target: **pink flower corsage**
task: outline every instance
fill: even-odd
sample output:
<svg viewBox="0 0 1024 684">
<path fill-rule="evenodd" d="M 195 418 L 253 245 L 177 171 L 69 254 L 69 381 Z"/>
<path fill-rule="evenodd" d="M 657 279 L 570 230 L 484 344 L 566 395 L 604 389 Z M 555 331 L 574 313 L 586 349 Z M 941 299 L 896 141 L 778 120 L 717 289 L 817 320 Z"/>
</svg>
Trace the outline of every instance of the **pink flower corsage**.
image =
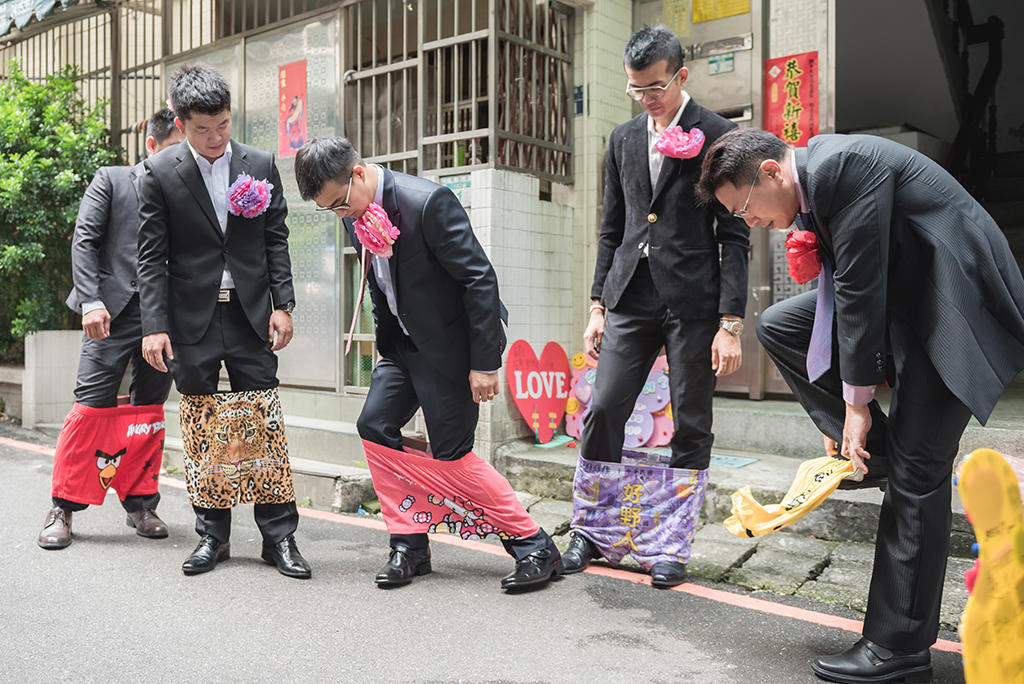
<svg viewBox="0 0 1024 684">
<path fill-rule="evenodd" d="M 785 242 L 787 264 L 789 272 L 793 280 L 800 284 L 806 283 L 818 276 L 821 270 L 821 259 L 818 249 L 818 241 L 815 233 L 811 231 L 799 230 L 788 232 Z"/>
<path fill-rule="evenodd" d="M 392 223 L 384 209 L 376 203 L 371 203 L 361 217 L 354 222 L 354 227 L 357 238 L 362 245 L 373 254 L 386 258 L 390 258 L 394 252 L 392 246 L 401 233 Z"/>
<path fill-rule="evenodd" d="M 703 132 L 698 128 L 693 128 L 688 133 L 683 131 L 681 127 L 677 125 L 665 130 L 655 146 L 665 156 L 682 159 L 689 159 L 697 156 L 702 149 L 705 139 Z"/>
<path fill-rule="evenodd" d="M 242 173 L 230 187 L 228 191 L 228 209 L 231 214 L 245 218 L 251 218 L 259 215 L 266 211 L 270 203 L 270 197 L 273 185 L 266 180 L 257 180 L 248 174 Z"/>
</svg>

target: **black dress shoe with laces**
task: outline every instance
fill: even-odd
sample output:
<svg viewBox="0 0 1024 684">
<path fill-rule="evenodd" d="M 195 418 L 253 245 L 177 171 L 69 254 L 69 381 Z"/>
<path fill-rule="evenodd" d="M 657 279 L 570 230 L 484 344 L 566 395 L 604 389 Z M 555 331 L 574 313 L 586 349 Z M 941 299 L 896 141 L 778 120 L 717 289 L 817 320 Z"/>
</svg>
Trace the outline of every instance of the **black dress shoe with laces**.
<svg viewBox="0 0 1024 684">
<path fill-rule="evenodd" d="M 293 535 L 289 535 L 282 540 L 272 545 L 264 545 L 262 551 L 262 558 L 266 563 L 276 565 L 279 572 L 286 576 L 301 579 L 309 579 L 311 575 L 311 568 L 299 552 Z"/>
<path fill-rule="evenodd" d="M 557 549 L 552 542 L 546 547 L 532 553 L 517 561 L 515 570 L 501 580 L 501 589 L 506 590 L 516 590 L 528 587 L 538 586 L 548 582 L 554 577 L 563 573 L 563 561 Z"/>
<path fill-rule="evenodd" d="M 654 564 L 650 572 L 651 578 L 651 586 L 658 588 L 668 588 L 676 586 L 683 583 L 686 578 L 686 566 L 682 563 L 671 561 L 661 561 Z"/>
<path fill-rule="evenodd" d="M 407 585 L 412 582 L 413 577 L 431 573 L 431 557 L 429 547 L 419 548 L 412 548 L 403 543 L 396 543 L 392 550 L 388 563 L 376 575 L 374 581 L 379 588 L 389 588 Z"/>
<path fill-rule="evenodd" d="M 845 684 L 876 683 L 901 681 L 906 682 L 927 682 L 932 680 L 932 668 L 930 662 L 930 653 L 928 649 L 908 654 L 897 654 L 862 637 L 853 647 L 841 654 L 830 656 L 820 656 L 813 661 L 811 666 L 814 673 L 823 680 Z"/>
<path fill-rule="evenodd" d="M 230 546 L 229 542 L 222 543 L 210 535 L 204 535 L 193 552 L 183 563 L 182 570 L 185 575 L 195 575 L 211 571 L 215 568 L 218 562 L 226 560 L 230 557 L 229 552 Z"/>
<path fill-rule="evenodd" d="M 591 560 L 599 557 L 600 555 L 593 543 L 580 533 L 573 531 L 567 550 L 562 554 L 563 574 L 574 574 L 582 571 L 590 565 Z"/>
</svg>

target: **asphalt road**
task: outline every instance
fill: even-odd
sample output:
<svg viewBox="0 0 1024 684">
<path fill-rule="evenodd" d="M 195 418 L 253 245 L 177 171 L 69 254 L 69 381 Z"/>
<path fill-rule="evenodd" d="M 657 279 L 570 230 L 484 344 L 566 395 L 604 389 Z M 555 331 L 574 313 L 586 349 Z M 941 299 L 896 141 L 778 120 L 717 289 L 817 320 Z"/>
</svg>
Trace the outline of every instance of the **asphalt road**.
<svg viewBox="0 0 1024 684">
<path fill-rule="evenodd" d="M 0 682 L 293 682 L 736 682 L 814 682 L 808 664 L 817 653 L 842 651 L 859 637 L 847 630 L 826 626 L 830 616 L 857 617 L 849 611 L 797 599 L 758 594 L 772 606 L 804 608 L 801 620 L 723 603 L 719 591 L 746 603 L 748 597 L 722 585 L 687 585 L 684 591 L 661 591 L 614 576 L 575 575 L 528 594 L 505 595 L 498 582 L 513 566 L 496 545 L 433 542 L 433 573 L 397 590 L 379 591 L 370 580 L 386 559 L 387 536 L 380 521 L 362 516 L 303 516 L 297 535 L 300 549 L 313 566 L 312 581 L 290 580 L 259 559 L 260 539 L 248 508 L 235 509 L 231 559 L 204 576 L 184 577 L 179 566 L 196 542 L 191 511 L 180 482 L 164 477 L 160 513 L 172 532 L 167 540 L 144 540 L 125 525 L 124 513 L 111 493 L 105 505 L 74 514 L 74 544 L 62 551 L 42 551 L 35 541 L 49 504 L 51 458 L 0 439 L 0 491 L 3 495 L 0 540 L 4 561 L 0 575 Z M 937 682 L 963 682 L 959 653 L 932 650 Z"/>
</svg>

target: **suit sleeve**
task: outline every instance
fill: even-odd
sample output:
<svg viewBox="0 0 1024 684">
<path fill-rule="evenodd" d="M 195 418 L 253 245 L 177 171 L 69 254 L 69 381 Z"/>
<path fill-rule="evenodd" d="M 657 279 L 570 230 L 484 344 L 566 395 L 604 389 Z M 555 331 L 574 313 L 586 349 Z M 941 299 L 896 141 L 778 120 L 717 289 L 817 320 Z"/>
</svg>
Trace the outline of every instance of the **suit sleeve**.
<svg viewBox="0 0 1024 684">
<path fill-rule="evenodd" d="M 616 140 L 612 136 L 605 158 L 605 180 L 602 216 L 593 283 L 591 291 L 591 299 L 601 299 L 605 282 L 616 250 L 622 243 L 625 226 L 625 204 L 619 167 L 616 157 Z"/>
<path fill-rule="evenodd" d="M 106 168 L 100 168 L 89 185 L 81 201 L 74 230 L 71 249 L 72 273 L 73 282 L 82 304 L 102 300 L 99 284 L 99 254 L 105 242 L 113 193 L 112 184 Z"/>
<path fill-rule="evenodd" d="M 719 313 L 741 317 L 745 316 L 748 288 L 749 258 L 749 228 L 743 220 L 731 216 L 721 205 L 716 202 L 716 238 L 720 246 L 720 274 Z"/>
<path fill-rule="evenodd" d="M 499 313 L 501 309 L 496 273 L 474 234 L 466 212 L 450 189 L 439 186 L 428 198 L 424 205 L 420 221 L 425 241 L 439 263 L 452 277 L 464 287 L 464 307 L 468 317 L 470 333 L 470 369 L 489 371 L 501 368 L 501 350 L 503 335 Z"/>
<path fill-rule="evenodd" d="M 265 236 L 266 254 L 272 300 L 275 308 L 280 307 L 295 299 L 288 244 L 289 231 L 285 222 L 287 215 L 287 207 L 283 194 L 282 182 L 276 165 L 272 158 L 269 181 L 273 186 L 270 205 L 267 210 L 265 220 Z"/>
<path fill-rule="evenodd" d="M 891 169 L 880 161 L 857 153 L 848 152 L 835 155 L 814 175 L 823 180 L 816 184 L 815 207 L 830 207 L 822 212 L 827 229 L 832 236 L 834 256 L 835 305 L 840 377 L 846 384 L 857 386 L 877 385 L 885 380 L 884 361 L 886 350 L 886 282 L 888 263 L 888 243 L 895 192 L 895 183 Z"/>
<path fill-rule="evenodd" d="M 168 215 L 165 198 L 159 182 L 147 160 L 144 164 L 144 172 L 138 180 L 140 226 L 138 244 L 139 255 L 138 282 L 143 335 L 169 331 L 167 311 L 168 295 Z"/>
</svg>

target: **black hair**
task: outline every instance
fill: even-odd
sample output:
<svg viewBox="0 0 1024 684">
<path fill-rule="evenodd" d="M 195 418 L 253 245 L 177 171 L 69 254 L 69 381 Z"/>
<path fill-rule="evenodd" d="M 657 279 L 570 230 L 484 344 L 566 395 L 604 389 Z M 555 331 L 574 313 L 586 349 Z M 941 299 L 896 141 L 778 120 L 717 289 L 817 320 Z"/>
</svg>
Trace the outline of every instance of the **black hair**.
<svg viewBox="0 0 1024 684">
<path fill-rule="evenodd" d="M 152 137 L 158 145 L 162 144 L 177 128 L 174 122 L 175 117 L 175 113 L 168 108 L 163 108 L 152 115 L 146 124 L 146 138 Z"/>
<path fill-rule="evenodd" d="M 307 142 L 296 153 L 294 167 L 296 182 L 301 198 L 308 201 L 320 194 L 325 184 L 332 180 L 347 184 L 353 167 L 361 162 L 360 156 L 348 139 L 341 137 L 318 137 Z"/>
<path fill-rule="evenodd" d="M 213 116 L 231 110 L 231 99 L 229 83 L 215 68 L 201 64 L 184 66 L 175 73 L 170 82 L 169 93 L 172 108 L 177 116 L 184 121 L 189 119 L 195 113 Z"/>
<path fill-rule="evenodd" d="M 624 53 L 624 64 L 633 71 L 641 71 L 650 67 L 662 60 L 666 60 L 669 73 L 673 74 L 683 67 L 684 63 L 683 53 L 679 40 L 671 30 L 662 23 L 654 27 L 647 26 L 634 32 L 628 41 Z"/>
<path fill-rule="evenodd" d="M 788 148 L 787 144 L 770 132 L 754 128 L 737 128 L 718 138 L 706 152 L 702 165 L 701 176 L 696 188 L 697 199 L 705 205 L 715 200 L 715 191 L 728 182 L 737 187 L 753 182 L 757 169 L 764 160 L 771 159 L 781 162 L 785 158 Z"/>
</svg>

